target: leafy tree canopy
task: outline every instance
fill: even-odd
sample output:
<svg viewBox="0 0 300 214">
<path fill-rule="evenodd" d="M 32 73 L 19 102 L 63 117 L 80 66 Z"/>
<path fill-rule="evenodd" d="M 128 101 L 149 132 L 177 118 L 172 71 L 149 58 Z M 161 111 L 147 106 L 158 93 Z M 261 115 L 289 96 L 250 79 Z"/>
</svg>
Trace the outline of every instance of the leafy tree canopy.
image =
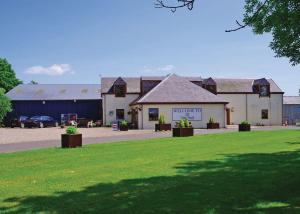
<svg viewBox="0 0 300 214">
<path fill-rule="evenodd" d="M 239 30 L 248 26 L 252 28 L 255 34 L 271 33 L 273 37 L 273 40 L 270 44 L 271 49 L 276 53 L 276 57 L 287 57 L 293 66 L 300 64 L 300 0 L 245 0 L 245 9 L 243 23 L 236 21 L 237 25 L 235 29 L 226 30 L 226 32 L 231 32 Z M 168 4 L 169 0 L 156 0 L 155 6 L 158 8 L 167 8 L 174 12 L 179 8 L 185 7 L 191 10 L 194 8 L 194 3 L 198 0 L 177 0 L 177 4 Z"/>
<path fill-rule="evenodd" d="M 6 59 L 4 59 L 0 58 L 0 88 L 2 88 L 7 92 L 13 88 L 17 85 L 22 83 L 23 82 L 16 78 L 16 75 L 14 71 L 11 66 Z"/>
<path fill-rule="evenodd" d="M 289 58 L 291 64 L 294 65 L 300 64 L 300 0 L 269 0 L 262 2 L 259 0 L 246 0 L 245 9 L 244 19 L 244 23 L 252 27 L 254 33 L 259 34 L 268 33 L 272 33 L 273 37 L 273 41 L 271 42 L 270 46 L 275 53 L 277 57 L 285 57 Z"/>
<path fill-rule="evenodd" d="M 8 97 L 5 96 L 5 90 L 1 88 L 0 89 L 0 123 L 2 122 L 4 118 L 7 114 L 8 113 L 12 111 L 11 103 Z"/>
</svg>

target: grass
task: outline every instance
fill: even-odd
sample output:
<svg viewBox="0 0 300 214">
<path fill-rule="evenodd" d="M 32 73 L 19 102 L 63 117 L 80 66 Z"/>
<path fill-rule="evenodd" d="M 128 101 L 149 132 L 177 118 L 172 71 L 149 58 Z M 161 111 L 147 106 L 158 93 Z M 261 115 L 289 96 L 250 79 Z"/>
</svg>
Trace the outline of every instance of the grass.
<svg viewBox="0 0 300 214">
<path fill-rule="evenodd" d="M 171 138 L 85 146 L 77 149 L 48 149 L 0 155 L 0 213 L 82 213 L 86 212 L 97 213 L 300 213 L 300 130 L 282 130 L 280 131 L 261 131 L 246 133 L 231 133 L 197 136 L 189 138 Z"/>
</svg>

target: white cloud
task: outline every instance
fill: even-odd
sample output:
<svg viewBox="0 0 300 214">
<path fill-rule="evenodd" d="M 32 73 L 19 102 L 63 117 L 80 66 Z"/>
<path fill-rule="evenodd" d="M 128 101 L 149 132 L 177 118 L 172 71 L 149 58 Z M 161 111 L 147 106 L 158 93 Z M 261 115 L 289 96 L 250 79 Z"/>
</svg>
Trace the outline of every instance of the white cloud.
<svg viewBox="0 0 300 214">
<path fill-rule="evenodd" d="M 158 71 L 171 71 L 176 67 L 173 65 L 165 65 L 165 66 L 157 68 Z"/>
<path fill-rule="evenodd" d="M 73 74 L 76 72 L 74 72 L 69 64 L 55 64 L 53 65 L 48 67 L 40 66 L 34 66 L 27 69 L 26 69 L 25 73 L 30 74 L 39 74 L 53 76 L 60 76 L 69 73 L 69 74 Z"/>
<path fill-rule="evenodd" d="M 174 70 L 175 66 L 170 64 L 168 65 L 167 65 L 159 67 L 154 68 L 150 68 L 146 66 L 144 66 L 143 71 L 146 73 L 150 73 L 154 74 L 152 73 L 165 72 L 169 72 L 173 70 Z"/>
</svg>

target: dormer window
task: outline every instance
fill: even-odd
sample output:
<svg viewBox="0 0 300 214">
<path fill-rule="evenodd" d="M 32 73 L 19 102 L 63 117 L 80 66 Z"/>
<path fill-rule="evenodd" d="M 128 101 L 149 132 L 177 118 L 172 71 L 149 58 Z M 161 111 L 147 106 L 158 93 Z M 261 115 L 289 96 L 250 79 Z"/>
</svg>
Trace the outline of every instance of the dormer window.
<svg viewBox="0 0 300 214">
<path fill-rule="evenodd" d="M 270 83 L 264 78 L 260 79 L 254 80 L 253 85 L 253 91 L 254 93 L 258 93 L 260 97 L 269 97 L 270 95 Z"/>
<path fill-rule="evenodd" d="M 217 85 L 215 81 L 211 78 L 207 78 L 209 79 L 204 79 L 202 85 L 203 88 L 214 94 L 217 94 Z"/>
<path fill-rule="evenodd" d="M 114 82 L 114 91 L 115 97 L 125 97 L 126 95 L 127 89 L 127 85 L 125 81 L 120 77 Z"/>
</svg>

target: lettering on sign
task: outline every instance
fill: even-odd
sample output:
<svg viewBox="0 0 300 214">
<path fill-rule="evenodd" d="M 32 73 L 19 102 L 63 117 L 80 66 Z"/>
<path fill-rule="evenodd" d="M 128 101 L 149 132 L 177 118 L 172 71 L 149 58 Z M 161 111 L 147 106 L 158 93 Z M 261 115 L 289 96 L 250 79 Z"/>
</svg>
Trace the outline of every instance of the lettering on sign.
<svg viewBox="0 0 300 214">
<path fill-rule="evenodd" d="M 175 121 L 180 121 L 178 120 L 186 118 L 190 121 L 201 121 L 202 119 L 202 109 L 200 108 L 173 108 L 172 111 L 172 120 Z"/>
</svg>

